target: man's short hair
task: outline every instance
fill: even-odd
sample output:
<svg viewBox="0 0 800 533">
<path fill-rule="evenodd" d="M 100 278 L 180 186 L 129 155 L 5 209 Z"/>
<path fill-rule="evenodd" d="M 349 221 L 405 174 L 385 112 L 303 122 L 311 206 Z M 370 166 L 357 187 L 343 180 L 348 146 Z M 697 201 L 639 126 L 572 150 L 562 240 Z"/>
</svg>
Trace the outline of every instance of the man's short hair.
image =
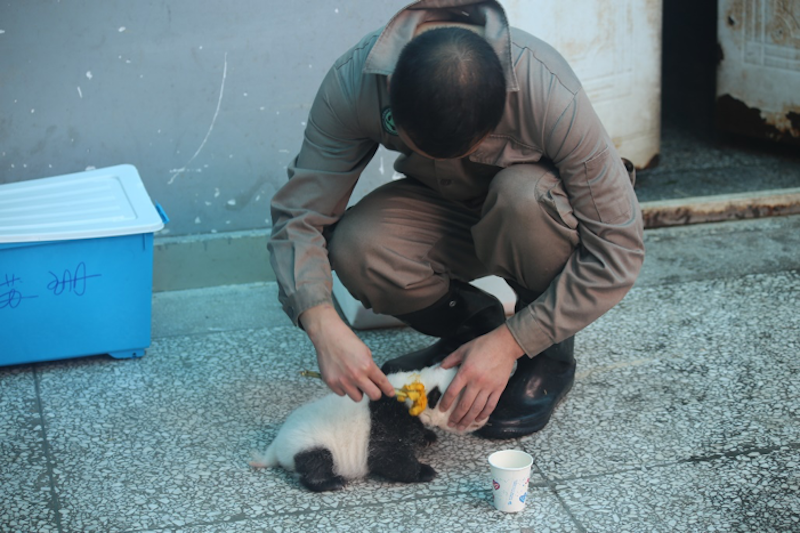
<svg viewBox="0 0 800 533">
<path fill-rule="evenodd" d="M 435 158 L 452 158 L 462 156 L 499 124 L 505 107 L 506 89 L 504 72 L 497 54 L 484 38 L 470 30 L 454 27 L 428 30 L 413 39 L 403 48 L 390 82 L 390 101 L 395 125 L 402 129 L 420 150 Z"/>
</svg>

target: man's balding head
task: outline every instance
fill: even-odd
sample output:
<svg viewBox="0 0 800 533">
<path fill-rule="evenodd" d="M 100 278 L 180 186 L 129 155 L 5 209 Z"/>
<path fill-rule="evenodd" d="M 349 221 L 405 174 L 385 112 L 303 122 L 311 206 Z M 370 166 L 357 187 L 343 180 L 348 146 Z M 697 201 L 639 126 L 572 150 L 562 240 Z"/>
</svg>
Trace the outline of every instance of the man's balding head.
<svg viewBox="0 0 800 533">
<path fill-rule="evenodd" d="M 501 119 L 505 105 L 506 91 L 505 78 L 498 56 L 486 40 L 473 31 L 456 27 L 446 27 L 426 31 L 413 39 L 403 49 L 390 82 L 390 98 L 395 125 L 405 133 L 421 151 L 432 157 L 445 159 L 463 156 L 498 125 Z"/>
</svg>

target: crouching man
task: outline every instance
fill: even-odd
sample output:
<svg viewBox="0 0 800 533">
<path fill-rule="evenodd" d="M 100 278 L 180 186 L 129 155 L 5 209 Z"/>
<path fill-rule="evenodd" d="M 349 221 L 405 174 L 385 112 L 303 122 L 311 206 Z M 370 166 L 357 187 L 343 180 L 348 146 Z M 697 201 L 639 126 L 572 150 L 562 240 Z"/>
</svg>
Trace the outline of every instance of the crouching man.
<svg viewBox="0 0 800 533">
<path fill-rule="evenodd" d="M 502 8 L 496 1 L 421 0 L 402 10 L 383 28 L 367 35 L 335 63 L 322 83 L 311 110 L 301 151 L 289 168 L 289 179 L 272 200 L 273 231 L 269 246 L 285 312 L 310 335 L 324 380 L 333 391 L 357 400 L 395 394 L 384 373 L 416 369 L 436 363 L 461 368 L 439 404 L 444 411 L 461 396 L 449 422 L 458 429 L 488 417 L 481 434 L 490 438 L 514 438 L 542 429 L 575 380 L 574 335 L 619 302 L 634 283 L 644 258 L 642 217 L 633 189 L 634 167 L 621 159 L 574 73 L 552 46 L 508 24 Z M 395 316 L 418 331 L 439 338 L 432 346 L 377 366 L 369 349 L 341 319 L 331 303 L 331 268 L 355 298 L 376 312 Z M 400 153 L 394 169 L 406 177 L 379 187 L 346 211 L 351 191 L 379 145 Z M 499 300 L 468 282 L 490 274 L 504 278 L 518 295 L 515 314 L 507 319 Z"/>
</svg>

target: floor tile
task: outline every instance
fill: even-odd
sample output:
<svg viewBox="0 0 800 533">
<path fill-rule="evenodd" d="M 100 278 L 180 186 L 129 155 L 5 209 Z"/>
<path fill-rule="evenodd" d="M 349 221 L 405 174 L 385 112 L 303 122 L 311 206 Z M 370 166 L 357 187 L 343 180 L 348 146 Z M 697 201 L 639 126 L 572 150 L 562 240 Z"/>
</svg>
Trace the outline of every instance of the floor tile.
<svg viewBox="0 0 800 533">
<path fill-rule="evenodd" d="M 118 361 L 100 357 L 44 365 L 42 372 L 42 397 L 53 457 L 64 531 L 135 531 L 167 526 L 180 527 L 251 517 L 305 513 L 358 506 L 374 510 L 379 506 L 417 499 L 433 502 L 440 498 L 458 498 L 469 493 L 485 500 L 489 494 L 487 456 L 497 448 L 491 441 L 443 433 L 438 443 L 420 455 L 440 473 L 431 484 L 405 485 L 374 479 L 353 482 L 343 491 L 320 497 L 301 488 L 293 476 L 281 470 L 251 470 L 247 464 L 250 452 L 266 448 L 290 410 L 307 400 L 328 393 L 321 381 L 300 377 L 298 370 L 314 366 L 310 343 L 298 328 L 274 328 L 157 339 L 142 360 Z M 420 346 L 429 341 L 423 336 L 399 330 L 365 335 L 367 343 L 393 357 L 404 346 Z M 531 484 L 541 489 L 547 485 L 539 476 L 533 476 Z"/>
<path fill-rule="evenodd" d="M 645 469 L 565 482 L 557 486 L 557 492 L 576 519 L 589 531 L 614 533 L 637 532 L 666 533 L 681 531 L 732 533 L 782 533 L 800 530 L 800 456 L 797 449 L 787 447 L 765 454 L 757 453 L 699 461 L 692 461 L 664 467 Z"/>
<path fill-rule="evenodd" d="M 458 493 L 438 497 L 401 500 L 383 504 L 378 507 L 360 505 L 356 498 L 342 503 L 337 509 L 314 510 L 303 513 L 290 513 L 271 516 L 255 515 L 228 522 L 168 530 L 177 533 L 235 533 L 244 532 L 285 533 L 305 531 L 327 531 L 359 533 L 365 531 L 400 531 L 410 533 L 484 531 L 524 533 L 570 533 L 580 531 L 574 521 L 565 511 L 551 491 L 545 488 L 535 488 L 530 491 L 526 507 L 521 513 L 502 513 L 492 508 L 490 491 L 478 493 Z M 159 530 L 152 533 L 160 533 L 165 530 Z"/>
<path fill-rule="evenodd" d="M 800 446 L 800 312 L 800 272 L 781 265 L 774 271 L 708 273 L 681 279 L 686 263 L 674 262 L 675 278 L 636 286 L 620 304 L 576 337 L 577 376 L 575 386 L 545 429 L 526 438 L 497 441 L 440 432 L 439 442 L 419 455 L 439 473 L 430 484 L 401 485 L 377 478 L 353 481 L 342 491 L 322 495 L 306 492 L 292 475 L 279 469 L 253 470 L 247 465 L 251 451 L 265 449 L 288 414 L 303 402 L 328 393 L 322 381 L 300 377 L 300 370 L 317 368 L 315 350 L 305 334 L 286 319 L 267 319 L 280 313 L 274 301 L 246 317 L 232 310 L 274 296 L 274 287 L 254 287 L 186 293 L 158 300 L 160 331 L 143 359 L 117 360 L 102 356 L 0 369 L 0 531 L 101 532 L 105 533 L 249 531 L 368 530 L 376 523 L 381 530 L 426 531 L 789 531 L 797 529 Z M 492 510 L 486 458 L 500 448 L 521 448 L 535 457 L 528 508 L 520 515 L 503 515 Z M 358 332 L 379 363 L 430 344 L 433 339 L 404 328 Z M 708 254 L 725 246 L 722 238 Z"/>
<path fill-rule="evenodd" d="M 160 292 L 153 294 L 152 331 L 153 338 L 182 335 L 199 334 L 245 329 L 261 328 L 269 326 L 291 325 L 291 322 L 281 309 L 277 302 L 278 289 L 276 283 L 254 283 L 177 291 Z"/>
<path fill-rule="evenodd" d="M 24 366 L 0 368 L 0 531 L 51 532 L 57 531 L 56 515 L 52 503 L 50 476 L 42 425 L 36 393 L 35 377 L 31 366 Z"/>
<path fill-rule="evenodd" d="M 581 334 L 576 351 L 579 362 L 578 377 L 573 391 L 558 409 L 550 425 L 526 442 L 543 471 L 552 478 L 580 477 L 708 455 L 755 449 L 769 449 L 782 444 L 800 442 L 800 376 L 800 362 L 795 355 L 800 345 L 800 314 L 795 312 L 800 283 L 799 275 L 755 276 L 740 279 L 633 290 L 624 303 Z M 747 306 L 746 317 L 740 311 Z"/>
</svg>

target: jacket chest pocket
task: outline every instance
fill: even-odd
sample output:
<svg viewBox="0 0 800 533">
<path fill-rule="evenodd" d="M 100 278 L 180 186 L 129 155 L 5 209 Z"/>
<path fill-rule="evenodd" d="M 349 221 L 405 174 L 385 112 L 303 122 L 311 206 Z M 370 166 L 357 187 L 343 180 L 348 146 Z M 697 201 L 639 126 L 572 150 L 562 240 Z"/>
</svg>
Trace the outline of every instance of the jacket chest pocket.
<svg viewBox="0 0 800 533">
<path fill-rule="evenodd" d="M 606 224 L 619 224 L 629 221 L 633 214 L 631 200 L 629 192 L 630 184 L 630 179 L 624 168 L 622 160 L 615 157 L 614 152 L 607 148 L 584 164 L 586 183 L 589 189 L 598 220 Z"/>
</svg>

